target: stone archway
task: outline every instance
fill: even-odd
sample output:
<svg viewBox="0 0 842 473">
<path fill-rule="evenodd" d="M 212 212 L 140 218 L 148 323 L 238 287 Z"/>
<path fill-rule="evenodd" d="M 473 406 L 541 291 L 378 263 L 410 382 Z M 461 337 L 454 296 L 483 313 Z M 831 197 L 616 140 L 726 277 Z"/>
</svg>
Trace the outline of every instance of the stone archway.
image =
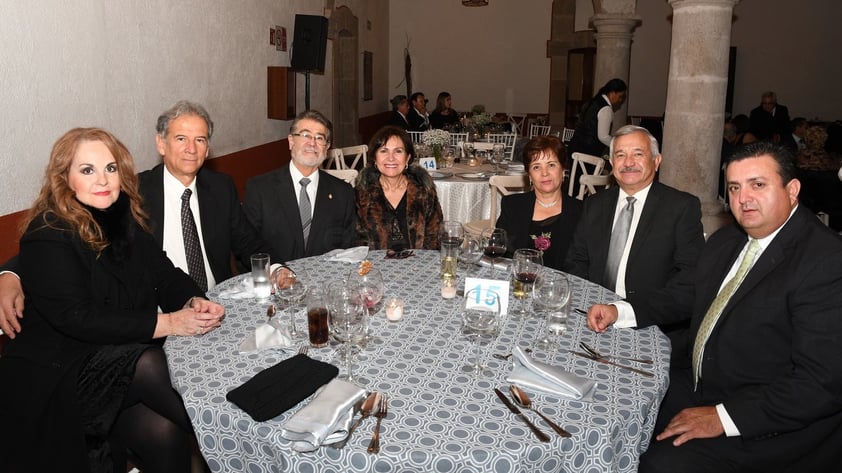
<svg viewBox="0 0 842 473">
<path fill-rule="evenodd" d="M 340 6 L 331 13 L 328 36 L 332 40 L 333 74 L 332 118 L 333 124 L 333 147 L 341 147 L 361 144 L 361 139 L 359 133 L 359 68 L 360 56 L 358 48 L 358 19 L 347 6 Z"/>
</svg>

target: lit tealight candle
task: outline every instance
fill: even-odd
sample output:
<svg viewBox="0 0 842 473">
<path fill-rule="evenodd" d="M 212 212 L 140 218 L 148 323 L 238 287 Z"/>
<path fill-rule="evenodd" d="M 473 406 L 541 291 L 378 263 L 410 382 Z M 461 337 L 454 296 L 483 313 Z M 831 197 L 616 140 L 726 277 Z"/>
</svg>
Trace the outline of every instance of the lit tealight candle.
<svg viewBox="0 0 842 473">
<path fill-rule="evenodd" d="M 441 294 L 442 298 L 447 299 L 452 299 L 456 297 L 457 291 L 454 280 L 447 278 L 442 281 Z"/>
<path fill-rule="evenodd" d="M 387 319 L 391 321 L 397 321 L 401 319 L 403 315 L 404 304 L 402 300 L 397 298 L 392 298 L 387 301 L 385 310 Z"/>
</svg>

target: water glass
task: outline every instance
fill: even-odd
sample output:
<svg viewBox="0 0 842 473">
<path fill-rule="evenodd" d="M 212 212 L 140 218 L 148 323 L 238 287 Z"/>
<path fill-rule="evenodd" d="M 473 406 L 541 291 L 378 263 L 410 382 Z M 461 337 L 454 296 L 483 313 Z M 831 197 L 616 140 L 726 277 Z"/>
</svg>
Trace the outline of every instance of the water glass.
<svg viewBox="0 0 842 473">
<path fill-rule="evenodd" d="M 260 299 L 268 299 L 271 294 L 272 285 L 270 281 L 270 255 L 266 253 L 259 253 L 251 255 L 251 271 L 253 286 L 253 290 L 256 296 Z"/>
<path fill-rule="evenodd" d="M 314 286 L 308 291 L 307 298 L 307 309 L 308 331 L 310 345 L 315 348 L 319 348 L 327 346 L 329 342 L 329 327 L 328 320 L 329 314 L 326 294 L 318 286 Z"/>
<path fill-rule="evenodd" d="M 569 302 L 571 294 L 569 281 L 565 275 L 545 268 L 535 279 L 533 290 L 533 304 L 536 310 L 545 315 L 545 335 L 535 343 L 536 347 L 549 349 L 558 347 L 558 342 L 550 338 L 550 334 L 557 338 L 567 330 L 567 324 L 570 306 Z"/>
<path fill-rule="evenodd" d="M 488 345 L 492 342 L 500 330 L 500 303 L 499 296 L 496 292 L 485 289 L 471 289 L 466 293 L 465 300 L 466 305 L 462 314 L 462 333 L 468 340 L 473 342 L 475 349 L 475 356 L 473 362 L 464 366 L 463 370 L 477 376 L 492 375 L 482 363 L 482 354 L 481 343 L 484 339 Z"/>
</svg>

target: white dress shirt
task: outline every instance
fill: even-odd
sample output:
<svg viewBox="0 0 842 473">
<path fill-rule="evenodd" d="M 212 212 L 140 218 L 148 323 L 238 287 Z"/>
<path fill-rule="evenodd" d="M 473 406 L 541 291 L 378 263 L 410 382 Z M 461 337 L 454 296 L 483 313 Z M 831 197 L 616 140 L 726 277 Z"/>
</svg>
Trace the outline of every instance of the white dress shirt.
<svg viewBox="0 0 842 473">
<path fill-rule="evenodd" d="M 174 265 L 189 274 L 184 244 L 181 219 L 181 198 L 186 188 L 191 189 L 190 206 L 197 229 L 208 285 L 208 290 L 212 289 L 216 284 L 209 262 L 204 245 L 203 233 L 195 179 L 186 187 L 168 171 L 164 165 L 163 176 L 164 202 L 163 241 L 163 249 Z"/>
</svg>

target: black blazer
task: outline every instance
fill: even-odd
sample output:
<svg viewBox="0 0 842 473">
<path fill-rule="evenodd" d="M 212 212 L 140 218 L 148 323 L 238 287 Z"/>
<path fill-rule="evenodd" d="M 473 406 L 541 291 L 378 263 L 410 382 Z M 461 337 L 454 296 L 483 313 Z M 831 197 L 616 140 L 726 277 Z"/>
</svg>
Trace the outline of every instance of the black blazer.
<svg viewBox="0 0 842 473">
<path fill-rule="evenodd" d="M 694 268 L 704 243 L 700 203 L 698 198 L 655 181 L 650 188 L 631 246 L 625 274 L 625 285 L 628 298 L 638 292 L 662 288 L 671 280 L 683 272 Z M 591 196 L 585 200 L 583 213 L 576 230 L 571 248 L 566 258 L 565 271 L 606 287 L 613 287 L 614 282 L 605 280 L 605 269 L 619 188 L 615 186 Z"/>
<path fill-rule="evenodd" d="M 729 451 L 723 451 L 723 458 L 742 458 L 760 471 L 774 471 L 814 450 L 830 432 L 842 426 L 842 358 L 838 352 L 842 335 L 842 239 L 819 222 L 809 209 L 800 206 L 760 256 L 724 309 L 706 344 L 701 376 L 701 390 L 696 397 L 686 400 L 685 407 L 722 403 L 740 431 L 741 437 L 719 442 Z M 707 309 L 715 297 L 723 280 L 747 241 L 747 236 L 738 225 L 730 225 L 710 236 L 694 273 L 682 275 L 679 282 L 646 299 L 631 300 L 641 327 L 692 315 L 689 336 L 692 343 Z M 842 460 L 838 444 L 830 445 L 824 442 L 837 467 Z"/>
<path fill-rule="evenodd" d="M 313 217 L 308 241 L 305 246 L 297 201 L 288 164 L 281 168 L 250 179 L 247 184 L 243 206 L 246 216 L 265 241 L 269 242 L 272 261 L 288 261 L 308 256 L 320 255 L 334 249 L 353 247 L 355 239 L 356 214 L 354 190 L 349 184 L 319 169 L 319 183 L 313 208 Z"/>
<path fill-rule="evenodd" d="M 6 472 L 65 470 L 72 471 L 88 471 L 85 438 L 79 416 L 76 387 L 79 369 L 89 355 L 103 345 L 149 343 L 157 323 L 158 305 L 166 312 L 180 309 L 190 297 L 201 295 L 201 291 L 187 275 L 172 264 L 149 234 L 138 230 L 127 261 L 122 265 L 104 255 L 100 256 L 80 241 L 75 232 L 43 226 L 39 216 L 21 239 L 20 274 L 26 296 L 25 317 L 21 319 L 22 332 L 7 344 L 0 360 L 0 378 L 6 383 L 0 391 L 0 404 L 13 407 L 3 417 L 14 428 L 0 429 L 0 454 Z"/>
<path fill-rule="evenodd" d="M 410 129 L 410 124 L 407 118 L 402 115 L 397 111 L 393 111 L 391 115 L 387 124 L 390 125 L 397 126 L 404 129 Z"/>
<path fill-rule="evenodd" d="M 203 243 L 210 267 L 216 281 L 221 282 L 233 276 L 231 265 L 231 257 L 232 251 L 243 271 L 250 268 L 250 256 L 255 253 L 269 252 L 269 246 L 259 238 L 257 233 L 245 217 L 232 178 L 227 175 L 202 168 L 196 178 L 196 191 L 199 204 Z M 140 191 L 144 200 L 144 208 L 148 213 L 153 226 L 153 234 L 160 247 L 163 241 L 164 206 L 163 173 L 164 165 L 160 164 L 150 170 L 140 173 L 139 178 Z"/>
<path fill-rule="evenodd" d="M 530 229 L 535 203 L 535 192 L 520 193 L 502 197 L 500 215 L 496 223 L 496 227 L 505 229 L 508 237 L 507 248 L 507 253 L 510 257 L 516 249 L 525 248 L 535 248 L 534 242 L 530 235 Z M 543 261 L 544 265 L 556 269 L 562 269 L 565 257 L 572 241 L 574 231 L 582 213 L 582 202 L 562 193 L 562 212 L 557 220 L 543 230 L 551 233 L 551 247 L 544 252 Z"/>
<path fill-rule="evenodd" d="M 408 130 L 413 131 L 424 131 L 428 129 L 428 123 L 427 125 L 428 118 L 425 122 L 425 117 L 421 114 L 413 107 L 411 107 L 409 112 L 407 118 L 409 122 L 409 126 Z"/>
</svg>

